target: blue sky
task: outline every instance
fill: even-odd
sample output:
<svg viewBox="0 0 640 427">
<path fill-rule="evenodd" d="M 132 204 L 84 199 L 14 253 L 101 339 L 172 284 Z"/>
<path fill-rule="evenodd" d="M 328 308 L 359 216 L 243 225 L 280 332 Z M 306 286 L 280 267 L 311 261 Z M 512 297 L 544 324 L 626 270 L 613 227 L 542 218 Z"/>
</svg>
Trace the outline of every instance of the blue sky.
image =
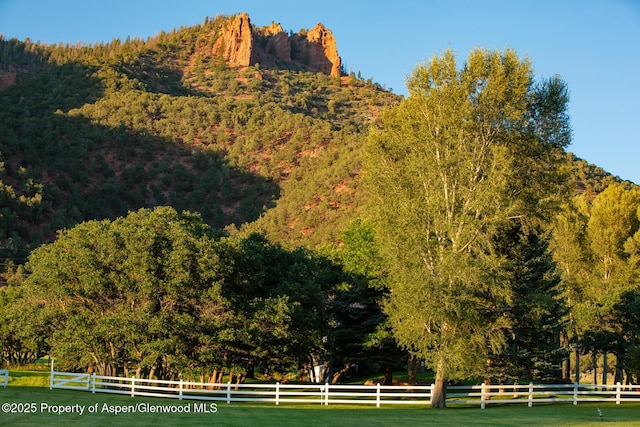
<svg viewBox="0 0 640 427">
<path fill-rule="evenodd" d="M 416 65 L 449 48 L 456 52 L 461 63 L 473 47 L 496 49 L 514 48 L 521 56 L 529 56 L 538 77 L 549 77 L 558 73 L 567 81 L 571 95 L 570 111 L 574 135 L 569 151 L 619 177 L 640 183 L 640 0 L 352 0 L 325 0 L 314 2 L 299 0 L 181 0 L 114 0 L 95 2 L 88 0 L 0 0 L 0 32 L 5 37 L 55 43 L 92 43 L 130 36 L 146 38 L 161 31 L 202 23 L 206 17 L 247 12 L 253 24 L 259 26 L 269 25 L 273 21 L 280 23 L 286 31 L 312 27 L 320 21 L 332 31 L 337 40 L 338 49 L 346 68 L 406 95 L 405 78 Z"/>
</svg>

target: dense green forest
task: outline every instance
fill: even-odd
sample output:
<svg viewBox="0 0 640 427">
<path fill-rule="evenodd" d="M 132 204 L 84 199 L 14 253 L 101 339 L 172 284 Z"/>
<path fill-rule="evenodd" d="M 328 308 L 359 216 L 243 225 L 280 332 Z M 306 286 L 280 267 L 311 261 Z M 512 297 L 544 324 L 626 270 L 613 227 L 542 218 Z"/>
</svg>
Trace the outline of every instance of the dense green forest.
<svg viewBox="0 0 640 427">
<path fill-rule="evenodd" d="M 257 368 L 272 372 L 326 363 L 334 366 L 337 380 L 357 364 L 373 372 L 408 365 L 414 369 L 420 359 L 408 344 L 399 349 L 387 318 L 391 268 L 386 264 L 370 215 L 373 203 L 362 179 L 368 138 L 376 130 L 394 127 L 392 111 L 407 100 L 367 78 L 351 73 L 338 78 L 311 71 L 299 64 L 279 62 L 276 67 L 232 67 L 211 51 L 226 18 L 220 16 L 196 26 L 176 29 L 143 40 L 135 38 L 91 45 L 45 45 L 31 40 L 0 39 L 0 315 L 5 321 L 0 333 L 4 363 L 25 363 L 49 352 L 63 358 L 67 368 L 171 378 L 182 376 L 217 378 L 223 370 L 241 380 Z M 637 187 L 565 151 L 566 145 L 554 146 L 554 169 L 562 179 L 552 197 L 557 210 L 533 224 L 497 227 L 491 237 L 491 255 L 499 254 L 510 293 L 503 302 L 508 315 L 485 376 L 502 380 L 520 378 L 548 381 L 571 378 L 570 361 L 579 365 L 581 355 L 616 355 L 615 377 L 622 378 L 624 354 L 631 375 L 639 335 L 637 319 L 626 317 L 640 301 L 637 279 L 639 253 Z M 522 203 L 545 202 L 531 173 Z M 67 346 L 72 336 L 98 332 L 104 346 L 97 350 L 89 341 Z M 135 248 L 135 228 L 149 227 L 157 238 Z M 136 294 L 126 286 L 153 286 L 161 295 L 154 300 L 148 290 Z M 616 214 L 624 225 L 610 232 L 604 218 Z M 137 333 L 109 335 L 122 321 Z M 156 260 L 135 258 L 134 253 L 159 251 Z M 75 310 L 66 313 L 53 295 L 67 300 Z M 512 152 L 527 160 L 531 144 Z M 173 232 L 152 229 L 152 218 Z M 55 253 L 70 256 L 66 267 Z M 114 304 L 97 303 L 106 294 Z M 143 273 L 126 273 L 129 264 Z M 94 312 L 109 313 L 101 318 L 91 317 Z M 180 267 L 178 256 L 191 260 Z"/>
</svg>

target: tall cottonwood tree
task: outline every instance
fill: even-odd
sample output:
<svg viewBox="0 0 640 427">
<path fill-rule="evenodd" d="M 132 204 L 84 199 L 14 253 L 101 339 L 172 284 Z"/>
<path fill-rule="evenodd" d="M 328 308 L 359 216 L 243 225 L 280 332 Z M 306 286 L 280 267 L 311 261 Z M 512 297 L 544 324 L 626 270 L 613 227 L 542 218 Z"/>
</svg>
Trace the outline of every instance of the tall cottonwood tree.
<svg viewBox="0 0 640 427">
<path fill-rule="evenodd" d="M 570 140 L 570 129 L 566 112 L 568 98 L 565 84 L 557 77 L 535 85 L 530 63 L 509 50 L 502 53 L 478 49 L 471 52 L 466 63 L 459 69 L 454 54 L 449 51 L 416 68 L 408 80 L 409 97 L 397 107 L 387 111 L 369 137 L 365 176 L 371 196 L 369 207 L 389 273 L 390 293 L 386 309 L 397 341 L 436 370 L 436 386 L 431 406 L 445 407 L 446 380 L 483 372 L 488 354 L 499 352 L 504 344 L 504 330 L 510 326 L 504 312 L 512 298 L 505 258 L 494 251 L 495 238 L 500 229 L 542 217 L 554 206 L 553 194 L 561 193 L 562 182 L 557 167 L 563 148 Z"/>
</svg>

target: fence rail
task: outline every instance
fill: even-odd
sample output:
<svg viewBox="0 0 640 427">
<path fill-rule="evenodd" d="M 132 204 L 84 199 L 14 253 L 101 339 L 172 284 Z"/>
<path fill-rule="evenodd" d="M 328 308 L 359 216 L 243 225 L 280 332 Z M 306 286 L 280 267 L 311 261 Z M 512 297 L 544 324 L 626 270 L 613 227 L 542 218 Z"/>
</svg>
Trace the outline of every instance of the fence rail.
<svg viewBox="0 0 640 427">
<path fill-rule="evenodd" d="M 403 386 L 324 384 L 249 384 L 211 383 L 144 379 L 61 372 L 51 370 L 50 389 L 65 389 L 89 391 L 93 393 L 107 393 L 123 395 L 227 402 L 266 402 L 278 405 L 282 403 L 316 403 L 321 405 L 338 404 L 355 404 L 396 405 L 400 404 L 427 405 L 431 403 L 432 385 Z M 557 403 L 614 402 L 618 404 L 625 402 L 640 402 L 640 386 L 618 384 L 612 385 L 569 384 L 557 385 L 536 385 L 532 384 L 455 386 L 447 387 L 447 405 L 476 405 L 483 409 L 489 404 L 524 404 Z"/>
<path fill-rule="evenodd" d="M 410 388 L 402 386 L 373 386 L 322 384 L 248 384 L 212 383 L 142 379 L 133 377 L 129 378 L 51 371 L 50 389 L 65 389 L 89 391 L 96 393 L 125 394 L 123 395 L 199 400 L 222 401 L 227 403 L 236 402 L 265 402 L 278 404 L 283 403 L 315 403 L 323 405 L 336 404 L 374 404 L 378 407 L 382 404 L 430 404 L 431 386 L 414 386 Z"/>
<path fill-rule="evenodd" d="M 3 369 L 1 370 L 0 371 L 0 386 L 8 387 L 7 386 L 9 381 L 9 374 L 8 370 L 4 369 Z"/>
</svg>

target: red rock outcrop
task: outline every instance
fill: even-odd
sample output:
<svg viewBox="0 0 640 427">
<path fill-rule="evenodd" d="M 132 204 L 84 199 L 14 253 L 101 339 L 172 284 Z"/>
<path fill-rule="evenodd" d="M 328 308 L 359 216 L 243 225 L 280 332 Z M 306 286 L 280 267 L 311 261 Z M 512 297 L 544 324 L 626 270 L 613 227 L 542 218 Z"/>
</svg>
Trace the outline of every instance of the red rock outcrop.
<svg viewBox="0 0 640 427">
<path fill-rule="evenodd" d="M 300 46 L 302 51 L 308 54 L 309 66 L 316 70 L 336 77 L 340 76 L 341 60 L 338 54 L 336 41 L 331 31 L 319 22 L 313 29 L 307 32 L 306 37 L 306 44 L 301 42 Z"/>
<path fill-rule="evenodd" d="M 221 57 L 231 66 L 249 66 L 255 64 L 254 55 L 254 39 L 249 17 L 246 13 L 241 13 L 232 20 L 228 21 L 224 27 L 221 35 L 214 44 L 213 49 L 214 55 Z"/>
<path fill-rule="evenodd" d="M 283 29 L 281 25 L 273 23 L 270 27 L 264 27 L 264 33 L 268 38 L 265 49 L 266 53 L 275 56 L 276 59 L 289 62 L 291 61 L 291 42 L 287 33 Z"/>
<path fill-rule="evenodd" d="M 340 76 L 341 70 L 341 60 L 338 54 L 336 42 L 331 31 L 319 23 L 311 30 L 303 34 L 295 34 L 290 37 L 283 29 L 280 24 L 272 23 L 269 27 L 254 28 L 250 21 L 249 16 L 245 13 L 241 13 L 234 18 L 228 20 L 221 29 L 221 33 L 212 48 L 212 54 L 225 60 L 230 66 L 249 66 L 259 63 L 267 67 L 289 62 L 304 66 L 313 71 L 321 72 L 333 76 Z"/>
</svg>

